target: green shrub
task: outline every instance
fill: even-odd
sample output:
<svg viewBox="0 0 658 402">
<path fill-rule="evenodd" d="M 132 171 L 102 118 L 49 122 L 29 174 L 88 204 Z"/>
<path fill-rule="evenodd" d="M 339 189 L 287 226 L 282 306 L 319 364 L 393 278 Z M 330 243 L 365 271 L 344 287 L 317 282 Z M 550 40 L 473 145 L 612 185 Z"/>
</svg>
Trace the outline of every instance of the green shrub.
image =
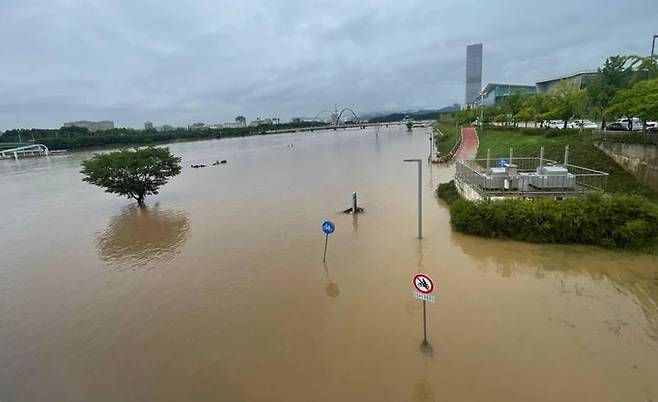
<svg viewBox="0 0 658 402">
<path fill-rule="evenodd" d="M 451 182 L 445 183 L 440 183 L 436 191 L 438 196 L 445 201 L 448 205 L 452 204 L 460 198 L 460 196 L 455 186 L 454 180 L 449 181 Z"/>
<path fill-rule="evenodd" d="M 571 244 L 591 244 L 605 247 L 635 249 L 654 245 L 658 236 L 658 208 L 643 197 L 618 195 L 601 197 L 572 198 L 561 201 L 549 199 L 528 200 L 514 199 L 499 201 L 473 202 L 458 199 L 451 206 L 451 223 L 454 229 L 461 232 L 486 237 L 501 238 L 532 242 Z"/>
</svg>

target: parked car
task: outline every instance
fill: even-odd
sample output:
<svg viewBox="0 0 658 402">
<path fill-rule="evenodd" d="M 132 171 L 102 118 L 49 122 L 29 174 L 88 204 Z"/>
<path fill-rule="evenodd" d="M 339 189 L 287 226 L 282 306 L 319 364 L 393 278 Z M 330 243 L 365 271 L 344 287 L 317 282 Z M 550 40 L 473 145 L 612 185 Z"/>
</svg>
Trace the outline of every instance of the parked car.
<svg viewBox="0 0 658 402">
<path fill-rule="evenodd" d="M 628 125 L 620 122 L 614 122 L 607 124 L 605 128 L 606 130 L 617 131 L 629 131 Z"/>
<path fill-rule="evenodd" d="M 584 119 L 586 120 L 575 120 L 569 123 L 568 123 L 567 127 L 569 128 L 576 129 L 594 129 L 599 128 L 597 124 L 589 120 Z"/>
<path fill-rule="evenodd" d="M 658 133 L 658 125 L 655 125 L 647 128 L 647 132 L 656 133 Z"/>
<path fill-rule="evenodd" d="M 550 120 L 548 123 L 547 127 L 552 128 L 559 129 L 563 129 L 564 127 L 564 121 L 560 120 Z"/>
<path fill-rule="evenodd" d="M 643 126 L 642 125 L 642 121 L 638 118 L 632 117 L 634 118 L 632 118 L 623 117 L 616 120 L 615 123 L 619 123 L 626 126 L 627 130 L 637 131 L 641 131 Z"/>
</svg>

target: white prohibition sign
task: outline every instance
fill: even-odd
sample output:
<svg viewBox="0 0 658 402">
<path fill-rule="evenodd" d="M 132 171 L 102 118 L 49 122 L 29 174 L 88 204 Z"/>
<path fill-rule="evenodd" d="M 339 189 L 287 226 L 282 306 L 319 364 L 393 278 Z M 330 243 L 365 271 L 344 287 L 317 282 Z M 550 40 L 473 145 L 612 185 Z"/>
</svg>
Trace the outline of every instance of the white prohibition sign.
<svg viewBox="0 0 658 402">
<path fill-rule="evenodd" d="M 430 294 L 434 290 L 434 286 L 433 282 L 430 277 L 424 274 L 416 274 L 413 279 L 413 284 L 416 289 L 420 292 L 424 294 Z"/>
</svg>

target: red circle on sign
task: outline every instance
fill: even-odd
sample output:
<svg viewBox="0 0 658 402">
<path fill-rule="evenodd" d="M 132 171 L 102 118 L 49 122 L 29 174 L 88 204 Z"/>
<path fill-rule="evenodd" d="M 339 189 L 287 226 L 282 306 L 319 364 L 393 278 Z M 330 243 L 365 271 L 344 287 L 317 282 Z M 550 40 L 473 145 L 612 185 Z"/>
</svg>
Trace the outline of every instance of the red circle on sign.
<svg viewBox="0 0 658 402">
<path fill-rule="evenodd" d="M 433 282 L 430 277 L 424 274 L 416 274 L 413 279 L 413 284 L 416 289 L 420 292 L 424 294 L 430 294 L 434 290 L 434 286 Z"/>
</svg>

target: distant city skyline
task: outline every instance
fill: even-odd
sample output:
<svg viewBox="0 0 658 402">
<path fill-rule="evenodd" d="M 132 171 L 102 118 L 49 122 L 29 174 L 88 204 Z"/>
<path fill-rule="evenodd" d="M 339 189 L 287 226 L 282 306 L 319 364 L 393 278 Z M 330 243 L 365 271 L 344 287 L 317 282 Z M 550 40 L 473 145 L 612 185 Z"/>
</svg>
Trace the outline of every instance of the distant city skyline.
<svg viewBox="0 0 658 402">
<path fill-rule="evenodd" d="M 62 122 L 80 120 L 110 120 L 120 127 L 142 128 L 145 121 L 184 127 L 198 121 L 224 123 L 242 114 L 252 120 L 259 116 L 279 116 L 283 122 L 297 116 L 312 116 L 335 103 L 355 108 L 360 114 L 418 109 L 435 109 L 464 100 L 464 47 L 472 43 L 485 43 L 486 57 L 482 81 L 532 84 L 541 79 L 597 68 L 609 55 L 624 54 L 649 55 L 656 22 L 658 2 L 646 0 L 601 3 L 595 0 L 541 3 L 512 0 L 503 4 L 484 1 L 430 1 L 393 2 L 374 0 L 353 3 L 335 13 L 322 12 L 335 7 L 334 3 L 295 0 L 224 2 L 197 0 L 190 5 L 168 2 L 155 7 L 143 0 L 120 3 L 83 0 L 53 0 L 46 2 L 4 0 L 0 9 L 0 130 L 23 127 L 59 127 Z M 620 23 L 619 15 L 627 15 L 628 10 L 642 10 L 634 14 L 632 23 Z"/>
</svg>

